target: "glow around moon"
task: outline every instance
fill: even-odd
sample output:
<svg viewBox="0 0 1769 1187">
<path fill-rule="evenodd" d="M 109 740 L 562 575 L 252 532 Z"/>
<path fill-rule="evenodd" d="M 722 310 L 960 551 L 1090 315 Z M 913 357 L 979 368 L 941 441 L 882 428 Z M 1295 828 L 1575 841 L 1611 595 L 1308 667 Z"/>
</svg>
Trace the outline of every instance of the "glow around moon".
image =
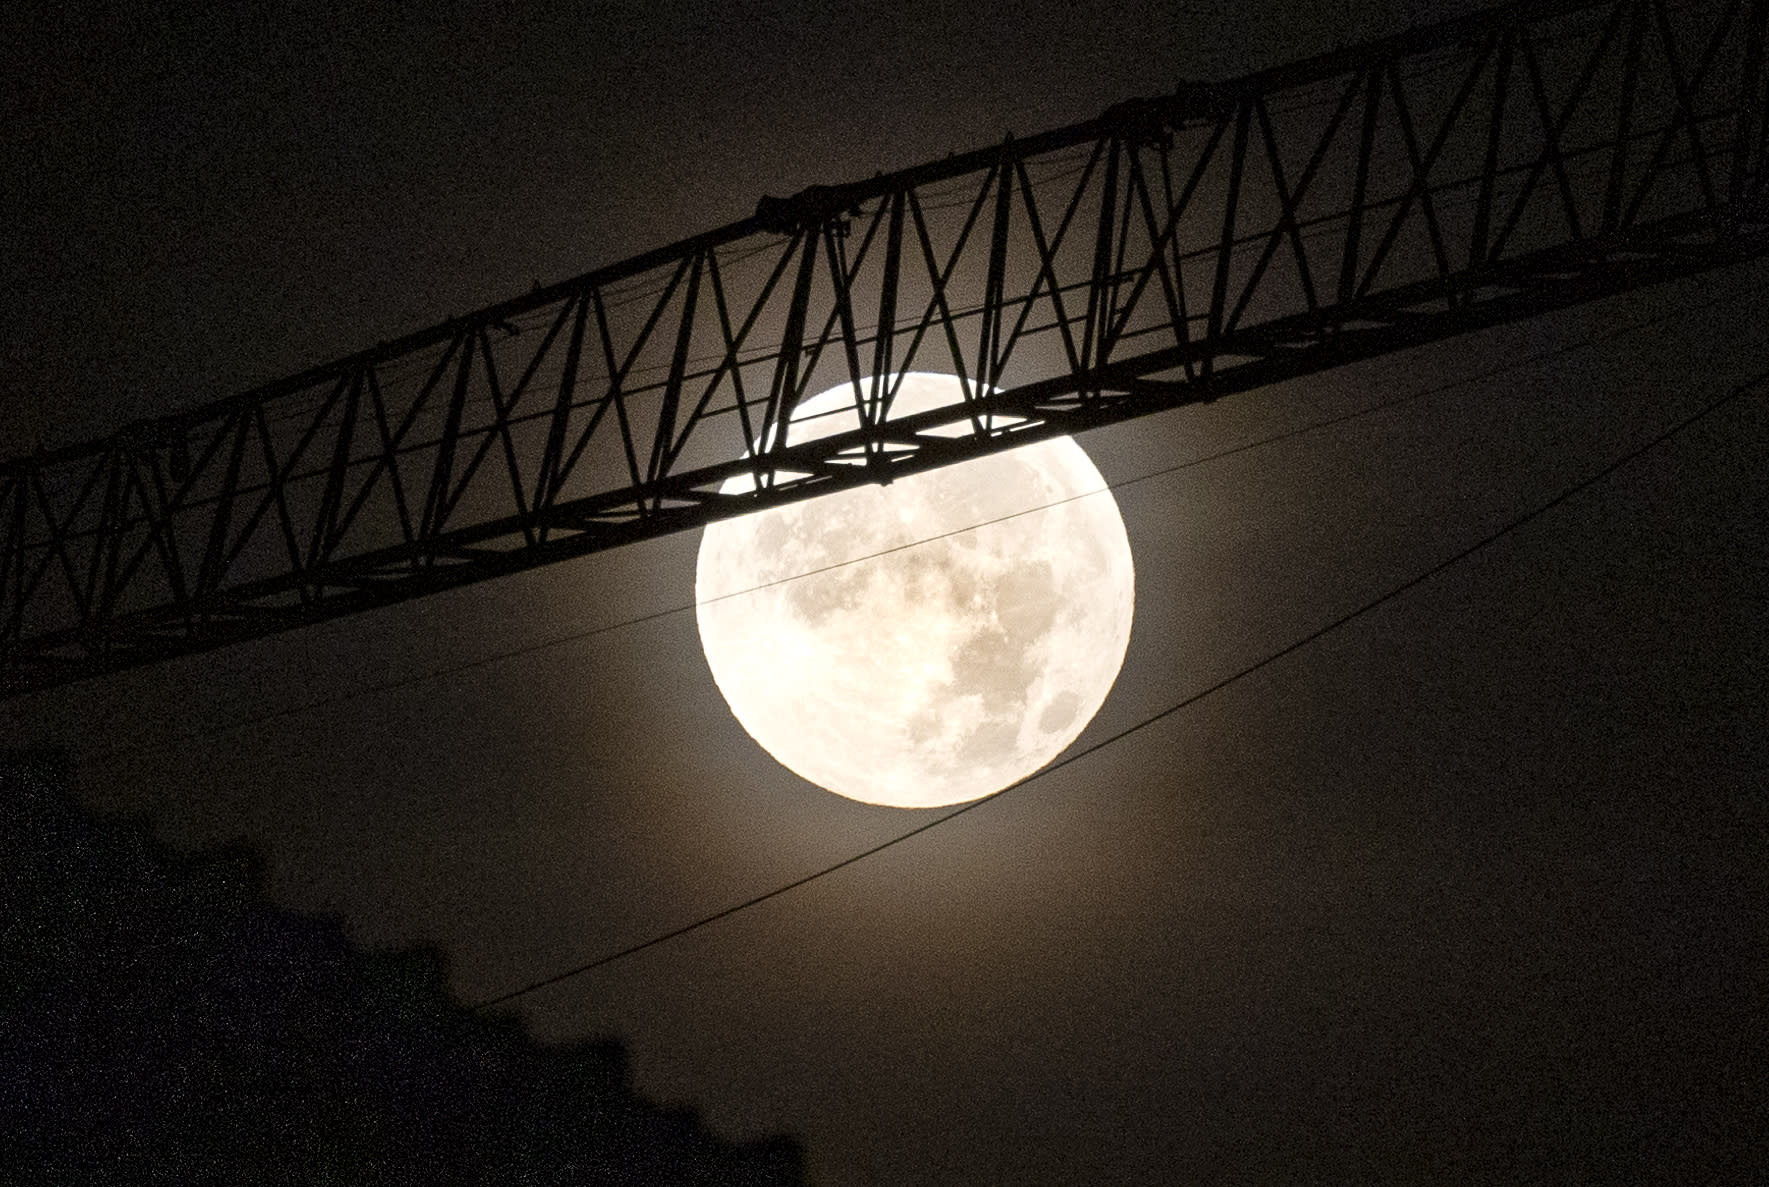
<svg viewBox="0 0 1769 1187">
<path fill-rule="evenodd" d="M 698 556 L 696 600 L 702 646 L 717 685 L 743 728 L 778 761 L 812 783 L 856 800 L 902 807 L 934 807 L 977 799 L 1040 769 L 1074 740 L 1103 703 L 1123 662 L 1133 620 L 1134 582 L 1131 552 L 1114 498 L 1081 446 L 1065 436 L 880 485 L 869 485 L 715 524 L 706 528 Z M 846 385 L 801 402 L 789 438 L 799 442 L 858 427 L 851 388 Z M 894 416 L 954 403 L 960 390 L 956 377 L 911 372 L 902 377 Z M 726 491 L 751 489 L 745 477 L 725 483 Z"/>
</svg>

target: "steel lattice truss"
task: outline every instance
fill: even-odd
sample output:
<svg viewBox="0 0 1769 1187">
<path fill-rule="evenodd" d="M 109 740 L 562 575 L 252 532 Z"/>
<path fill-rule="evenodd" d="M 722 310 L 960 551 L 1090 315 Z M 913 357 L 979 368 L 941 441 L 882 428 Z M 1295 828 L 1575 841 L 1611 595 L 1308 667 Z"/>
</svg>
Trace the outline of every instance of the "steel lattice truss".
<svg viewBox="0 0 1769 1187">
<path fill-rule="evenodd" d="M 1520 4 L 1242 79 L 1121 104 L 1086 123 L 854 184 L 762 201 L 754 217 L 210 406 L 128 427 L 106 441 L 5 464 L 0 479 L 0 688 L 12 693 L 279 630 L 799 499 L 1198 401 L 1745 258 L 1769 248 L 1764 189 L 1766 0 Z M 861 428 L 808 443 L 774 431 L 803 396 L 841 383 L 852 389 Z M 912 416 L 893 416 L 891 376 L 912 370 L 952 373 L 964 380 L 965 402 Z"/>
</svg>

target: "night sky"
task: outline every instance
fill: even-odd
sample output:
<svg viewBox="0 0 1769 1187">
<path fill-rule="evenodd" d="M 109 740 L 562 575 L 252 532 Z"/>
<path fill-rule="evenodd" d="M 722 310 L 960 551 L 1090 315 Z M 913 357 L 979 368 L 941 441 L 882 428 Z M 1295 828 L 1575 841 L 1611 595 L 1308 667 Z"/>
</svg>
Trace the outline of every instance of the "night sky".
<svg viewBox="0 0 1769 1187">
<path fill-rule="evenodd" d="M 530 995 L 514 1006 L 540 1039 L 621 1038 L 642 1093 L 693 1108 L 726 1137 L 797 1134 L 818 1182 L 859 1183 L 1560 1179 L 1746 1179 L 1763 1166 L 1769 1018 L 1769 392 L 1746 396 L 1427 582 L 1180 712 L 887 852 L 694 934 Z M 197 4 L 123 15 L 33 14 L 2 48 L 0 455 L 100 436 L 131 418 L 193 405 L 749 214 L 759 196 L 860 177 L 1091 117 L 1120 99 L 1295 58 L 1477 5 L 1264 3 L 752 6 L 290 5 L 273 21 Z M 749 742 L 710 681 L 689 607 L 698 535 L 686 534 L 3 705 L 4 740 L 72 746 L 88 805 L 144 812 L 180 848 L 240 840 L 262 850 L 279 903 L 338 916 L 363 946 L 439 948 L 462 1000 L 482 1001 L 793 880 L 923 822 L 923 816 L 846 801 L 797 780 Z M 1081 441 L 1117 492 L 1137 563 L 1137 622 L 1121 678 L 1081 746 L 1111 736 L 1314 632 L 1544 503 L 1769 365 L 1769 265 L 1761 262 L 1091 434 Z"/>
</svg>

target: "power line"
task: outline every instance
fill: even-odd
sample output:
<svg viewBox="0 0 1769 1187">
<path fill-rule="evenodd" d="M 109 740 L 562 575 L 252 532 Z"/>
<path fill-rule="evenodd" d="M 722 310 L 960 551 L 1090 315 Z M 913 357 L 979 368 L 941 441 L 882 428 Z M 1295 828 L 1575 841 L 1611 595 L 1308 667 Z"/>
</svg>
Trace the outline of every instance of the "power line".
<svg viewBox="0 0 1769 1187">
<path fill-rule="evenodd" d="M 1313 631 L 1203 689 L 1079 750 L 1072 751 L 1045 767 L 1001 789 L 804 876 L 676 928 L 472 1005 L 471 1010 L 486 1010 L 606 966 L 701 929 L 812 883 L 929 831 L 1005 795 L 1053 771 L 1068 766 L 1181 711 L 1296 652 L 1421 585 L 1540 517 L 1741 397 L 1747 391 L 1769 379 L 1766 369 L 1538 506 L 1523 513 L 1449 557 Z"/>
<path fill-rule="evenodd" d="M 706 601 L 711 602 L 735 598 L 1057 507 L 1074 501 L 1125 488 L 1354 421 L 1607 342 L 1719 305 L 1769 290 L 1768 281 L 1555 347 L 1509 360 L 1481 371 L 1158 469 L 1107 484 L 1100 490 L 1073 495 L 939 534 L 731 592 Z M 149 754 L 233 732 L 474 670 L 692 611 L 698 603 L 687 602 L 449 665 L 388 679 L 292 706 L 275 709 L 156 742 L 91 751 L 80 756 L 82 762 L 102 763 L 127 756 Z"/>
</svg>

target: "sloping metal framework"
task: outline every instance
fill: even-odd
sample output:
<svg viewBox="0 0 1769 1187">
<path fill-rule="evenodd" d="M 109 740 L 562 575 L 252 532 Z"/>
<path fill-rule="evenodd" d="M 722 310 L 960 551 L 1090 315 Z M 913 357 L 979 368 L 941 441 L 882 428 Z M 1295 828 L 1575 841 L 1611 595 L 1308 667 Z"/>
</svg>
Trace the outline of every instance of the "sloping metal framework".
<svg viewBox="0 0 1769 1187">
<path fill-rule="evenodd" d="M 7 694 L 247 638 L 799 499 L 1183 405 L 1750 257 L 1769 248 L 1764 192 L 1766 0 L 1519 4 L 1233 81 L 1121 104 L 1086 123 L 861 182 L 761 201 L 754 217 L 206 407 L 127 427 L 110 439 L 0 466 L 0 685 Z M 809 443 L 772 431 L 808 392 L 849 384 L 861 428 Z M 892 376 L 912 370 L 948 372 L 963 380 L 964 402 L 916 415 L 892 415 Z"/>
</svg>

